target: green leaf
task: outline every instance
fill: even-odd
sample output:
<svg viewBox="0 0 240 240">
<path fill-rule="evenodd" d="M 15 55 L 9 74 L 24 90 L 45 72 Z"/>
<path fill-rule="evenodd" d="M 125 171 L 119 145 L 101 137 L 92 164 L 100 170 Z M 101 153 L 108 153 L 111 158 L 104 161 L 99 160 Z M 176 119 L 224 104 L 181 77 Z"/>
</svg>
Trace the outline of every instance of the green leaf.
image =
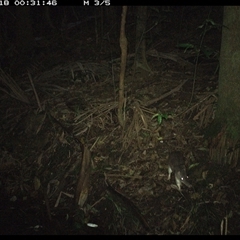
<svg viewBox="0 0 240 240">
<path fill-rule="evenodd" d="M 196 163 L 192 164 L 189 166 L 189 171 L 192 167 L 193 168 L 199 165 L 199 163 Z"/>
<path fill-rule="evenodd" d="M 204 47 L 203 49 L 202 47 L 202 51 L 207 58 L 209 59 L 211 55 L 215 53 L 214 49 L 208 47 Z"/>
<path fill-rule="evenodd" d="M 160 125 L 162 122 L 162 116 L 160 115 L 158 115 L 158 124 Z"/>
<path fill-rule="evenodd" d="M 158 114 L 154 114 L 152 118 L 153 120 L 153 118 L 157 118 L 158 124 L 160 125 L 161 124 L 163 119 L 167 119 L 168 118 L 168 114 L 156 113 Z"/>
<path fill-rule="evenodd" d="M 193 49 L 196 47 L 192 44 L 188 43 L 181 43 L 176 46 L 179 48 L 189 49 Z"/>
</svg>

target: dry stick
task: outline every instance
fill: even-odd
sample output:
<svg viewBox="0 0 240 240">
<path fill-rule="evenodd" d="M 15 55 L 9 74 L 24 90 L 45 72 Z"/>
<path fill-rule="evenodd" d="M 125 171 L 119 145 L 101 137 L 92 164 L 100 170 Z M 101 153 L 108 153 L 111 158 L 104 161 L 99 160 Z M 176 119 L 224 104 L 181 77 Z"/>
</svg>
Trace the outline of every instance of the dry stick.
<svg viewBox="0 0 240 240">
<path fill-rule="evenodd" d="M 213 92 L 209 92 L 209 94 L 198 102 L 192 106 L 181 113 L 178 115 L 183 114 L 185 114 L 194 109 L 199 105 L 205 101 L 207 99 L 212 96 L 213 97 L 217 100 L 217 97 L 215 95 L 216 90 Z M 202 112 L 198 113 L 195 117 L 195 118 L 201 113 Z"/>
<path fill-rule="evenodd" d="M 88 150 L 88 146 L 84 145 L 83 148 L 83 154 L 80 172 L 79 175 L 76 189 L 75 196 L 75 201 L 78 206 L 82 207 L 87 199 L 89 191 L 89 180 L 91 169 L 91 154 L 89 148 Z"/>
<path fill-rule="evenodd" d="M 31 75 L 29 71 L 26 72 L 28 72 L 28 76 L 32 87 L 37 101 L 39 109 L 40 109 L 41 112 L 43 109 L 40 102 L 39 98 L 34 85 Z"/>
<path fill-rule="evenodd" d="M 0 88 L 0 90 L 4 92 L 12 97 L 25 103 L 28 103 L 29 105 L 29 101 L 28 99 L 24 92 L 12 78 L 1 69 L 0 70 L 0 79 L 3 83 L 5 85 L 12 91 L 12 93 L 3 88 Z"/>
<path fill-rule="evenodd" d="M 185 80 L 179 85 L 173 89 L 168 92 L 165 93 L 159 97 L 151 100 L 143 104 L 145 107 L 150 106 L 150 105 L 163 99 L 175 92 L 180 90 L 183 85 L 188 81 L 188 80 L 189 79 Z"/>
</svg>

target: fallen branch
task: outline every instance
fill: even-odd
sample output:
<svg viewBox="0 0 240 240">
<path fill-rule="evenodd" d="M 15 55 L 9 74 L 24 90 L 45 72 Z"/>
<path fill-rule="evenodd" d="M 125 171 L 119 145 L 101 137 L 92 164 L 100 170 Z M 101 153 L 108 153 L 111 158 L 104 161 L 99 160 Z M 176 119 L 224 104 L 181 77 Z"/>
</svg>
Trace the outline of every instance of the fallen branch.
<svg viewBox="0 0 240 240">
<path fill-rule="evenodd" d="M 184 81 L 179 85 L 173 89 L 168 92 L 165 93 L 159 97 L 146 102 L 147 103 L 143 103 L 143 106 L 147 107 L 153 104 L 154 103 L 159 101 L 167 97 L 175 92 L 179 91 L 184 84 L 188 81 L 188 79 Z"/>
</svg>

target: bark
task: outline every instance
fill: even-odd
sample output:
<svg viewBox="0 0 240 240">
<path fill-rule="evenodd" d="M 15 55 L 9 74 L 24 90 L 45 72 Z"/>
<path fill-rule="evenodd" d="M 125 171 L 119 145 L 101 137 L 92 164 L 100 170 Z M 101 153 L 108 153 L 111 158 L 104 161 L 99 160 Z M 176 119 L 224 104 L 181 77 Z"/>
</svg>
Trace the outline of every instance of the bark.
<svg viewBox="0 0 240 240">
<path fill-rule="evenodd" d="M 210 148 L 210 157 L 217 162 L 223 164 L 227 163 L 235 166 L 238 160 L 239 150 L 237 146 L 240 135 L 240 80 L 239 82 L 240 71 L 240 6 L 231 6 L 229 7 L 224 7 L 223 25 L 222 34 L 222 39 L 220 55 L 219 89 L 219 97 L 215 120 L 209 131 L 212 136 Z"/>
</svg>

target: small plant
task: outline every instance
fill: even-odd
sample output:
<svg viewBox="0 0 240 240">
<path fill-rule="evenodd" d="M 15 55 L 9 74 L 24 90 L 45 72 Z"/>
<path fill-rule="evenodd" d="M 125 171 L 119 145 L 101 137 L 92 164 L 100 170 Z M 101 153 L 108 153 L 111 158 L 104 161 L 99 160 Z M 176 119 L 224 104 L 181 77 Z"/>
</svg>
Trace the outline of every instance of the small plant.
<svg viewBox="0 0 240 240">
<path fill-rule="evenodd" d="M 152 119 L 157 118 L 157 121 L 159 125 L 162 123 L 163 119 L 168 119 L 169 114 L 168 116 L 168 114 L 156 113 L 158 114 L 154 114 L 152 118 Z"/>
<path fill-rule="evenodd" d="M 209 47 L 203 45 L 203 40 L 207 32 L 212 30 L 213 29 L 222 30 L 220 29 L 224 26 L 223 25 L 215 23 L 214 21 L 208 18 L 201 25 L 196 28 L 201 29 L 202 29 L 202 31 L 200 35 L 201 39 L 200 47 L 195 46 L 194 44 L 188 43 L 180 43 L 176 46 L 179 48 L 181 48 L 185 49 L 184 52 L 185 52 L 190 49 L 193 49 L 197 53 L 199 54 L 200 52 L 204 54 L 205 57 L 209 59 L 210 58 L 212 57 L 213 58 L 217 56 L 218 56 L 218 51 L 215 50 Z"/>
</svg>

